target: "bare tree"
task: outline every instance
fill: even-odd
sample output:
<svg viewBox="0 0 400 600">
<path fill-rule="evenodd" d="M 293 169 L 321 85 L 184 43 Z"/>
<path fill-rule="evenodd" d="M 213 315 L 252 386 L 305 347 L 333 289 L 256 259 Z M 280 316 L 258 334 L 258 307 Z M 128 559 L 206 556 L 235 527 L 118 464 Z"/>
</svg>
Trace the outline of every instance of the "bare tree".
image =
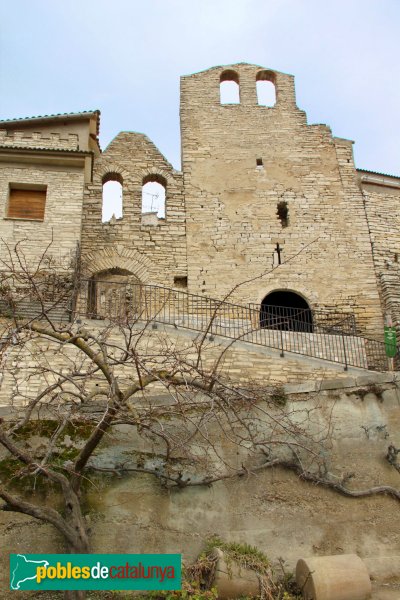
<svg viewBox="0 0 400 600">
<path fill-rule="evenodd" d="M 94 321 L 80 318 L 78 311 L 70 322 L 61 322 L 52 316 L 56 307 L 63 307 L 77 285 L 64 274 L 59 275 L 44 255 L 34 270 L 29 267 L 20 247 L 15 247 L 4 264 L 0 277 L 0 300 L 4 315 L 1 319 L 1 345 L 2 393 L 6 390 L 11 416 L 0 424 L 0 445 L 15 464 L 13 475 L 0 483 L 1 509 L 23 513 L 54 526 L 63 538 L 67 553 L 90 553 L 89 527 L 82 508 L 85 494 L 93 472 L 122 474 L 145 473 L 157 478 L 161 485 L 183 489 L 189 486 L 209 485 L 227 478 L 249 476 L 253 473 L 280 465 L 296 472 L 300 478 L 328 486 L 348 495 L 388 494 L 400 501 L 400 492 L 388 486 L 355 492 L 347 488 L 345 479 L 339 482 L 329 479 L 324 458 L 329 450 L 331 430 L 312 418 L 319 404 L 289 405 L 283 393 L 270 382 L 238 381 L 230 377 L 223 362 L 227 351 L 207 339 L 208 327 L 196 337 L 180 338 L 172 329 L 154 329 L 154 315 L 149 317 L 145 300 L 135 315 Z M 101 460 L 102 445 L 120 425 L 132 427 L 132 446 L 151 449 L 152 460 L 145 460 L 139 451 L 132 460 L 106 465 Z M 38 480 L 47 481 L 56 487 L 63 499 L 63 510 L 57 510 L 36 496 L 34 483 Z M 47 446 L 41 450 L 30 448 L 25 439 L 37 431 L 43 422 L 49 424 Z M 84 431 L 81 442 L 66 460 L 60 451 L 66 433 Z M 17 493 L 14 483 L 23 480 L 29 494 Z M 70 600 L 84 598 L 84 592 L 65 592 Z M 36 312 L 27 316 L 26 301 Z"/>
</svg>

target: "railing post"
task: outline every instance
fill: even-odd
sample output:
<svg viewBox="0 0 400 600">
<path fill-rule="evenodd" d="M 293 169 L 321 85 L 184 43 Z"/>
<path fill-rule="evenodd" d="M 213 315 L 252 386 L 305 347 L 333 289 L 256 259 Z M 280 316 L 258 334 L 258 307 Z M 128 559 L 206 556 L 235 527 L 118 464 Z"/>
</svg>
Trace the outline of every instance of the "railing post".
<svg viewBox="0 0 400 600">
<path fill-rule="evenodd" d="M 281 346 L 281 350 L 280 357 L 284 357 L 284 352 L 283 335 L 283 331 L 284 330 L 280 329 L 280 334 Z"/>
<path fill-rule="evenodd" d="M 343 351 L 344 353 L 344 361 L 345 365 L 344 370 L 347 371 L 348 369 L 347 357 L 345 341 L 343 332 L 342 334 Z"/>
</svg>

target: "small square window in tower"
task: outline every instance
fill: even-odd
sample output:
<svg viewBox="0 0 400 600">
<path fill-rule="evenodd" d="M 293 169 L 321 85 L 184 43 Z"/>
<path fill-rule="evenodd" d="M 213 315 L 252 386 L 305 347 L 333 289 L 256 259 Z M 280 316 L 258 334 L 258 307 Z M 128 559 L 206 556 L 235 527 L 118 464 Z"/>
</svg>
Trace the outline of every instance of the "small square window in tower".
<svg viewBox="0 0 400 600">
<path fill-rule="evenodd" d="M 7 211 L 7 218 L 43 221 L 44 219 L 46 200 L 46 189 L 28 189 L 19 189 L 11 187 L 9 191 L 9 195 Z"/>
<path fill-rule="evenodd" d="M 174 279 L 174 287 L 183 289 L 187 289 L 188 285 L 188 280 L 187 276 L 175 276 Z"/>
</svg>

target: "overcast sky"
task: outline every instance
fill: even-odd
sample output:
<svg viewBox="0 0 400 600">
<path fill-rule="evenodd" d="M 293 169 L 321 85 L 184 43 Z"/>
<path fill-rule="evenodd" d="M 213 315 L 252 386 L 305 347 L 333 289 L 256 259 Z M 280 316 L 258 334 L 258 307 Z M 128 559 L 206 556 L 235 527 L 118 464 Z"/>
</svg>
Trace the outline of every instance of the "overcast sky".
<svg viewBox="0 0 400 600">
<path fill-rule="evenodd" d="M 176 168 L 180 168 L 179 115 L 179 76 L 218 65 L 239 62 L 254 63 L 295 75 L 298 106 L 307 112 L 309 123 L 326 123 L 332 127 L 334 135 L 354 140 L 357 167 L 400 175 L 400 0 L 168 0 L 2 0 L 0 8 L 0 119 L 95 109 L 101 109 L 101 142 L 103 149 L 120 130 L 145 132 Z"/>
</svg>

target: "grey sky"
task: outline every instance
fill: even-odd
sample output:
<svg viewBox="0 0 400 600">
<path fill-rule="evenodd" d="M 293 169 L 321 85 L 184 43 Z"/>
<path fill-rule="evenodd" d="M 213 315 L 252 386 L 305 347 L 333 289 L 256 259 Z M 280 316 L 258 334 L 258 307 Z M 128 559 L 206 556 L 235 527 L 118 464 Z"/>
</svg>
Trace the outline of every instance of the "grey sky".
<svg viewBox="0 0 400 600">
<path fill-rule="evenodd" d="M 400 174 L 400 82 L 400 1 L 396 0 L 237 0 L 15 0 L 2 2 L 0 8 L 0 119 L 98 108 L 102 111 L 101 140 L 103 148 L 121 129 L 145 132 L 176 167 L 180 167 L 179 128 L 179 76 L 221 64 L 250 62 L 296 75 L 297 105 L 307 112 L 309 122 L 330 124 L 335 135 L 355 140 L 356 165 L 361 168 Z"/>
</svg>

